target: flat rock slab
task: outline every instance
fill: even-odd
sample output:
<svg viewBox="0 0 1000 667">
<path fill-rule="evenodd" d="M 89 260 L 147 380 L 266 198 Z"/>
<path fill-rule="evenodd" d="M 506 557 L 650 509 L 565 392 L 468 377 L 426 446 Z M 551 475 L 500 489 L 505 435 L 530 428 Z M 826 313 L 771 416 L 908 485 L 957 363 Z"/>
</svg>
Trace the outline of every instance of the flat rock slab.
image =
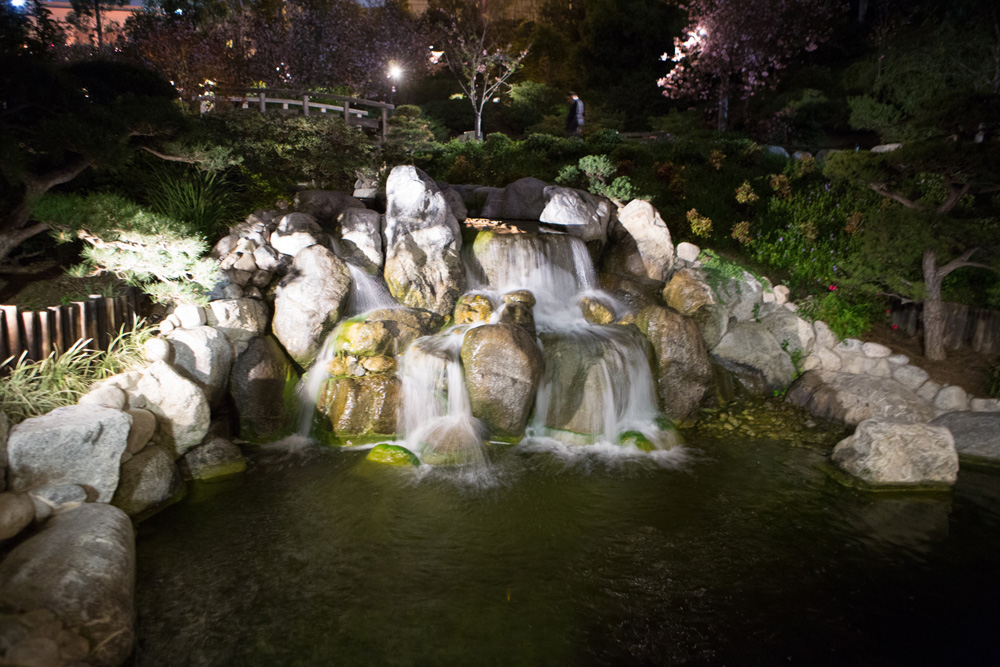
<svg viewBox="0 0 1000 667">
<path fill-rule="evenodd" d="M 959 463 L 952 435 L 946 428 L 923 423 L 906 423 L 889 420 L 870 419 L 860 423 L 855 433 L 837 444 L 831 456 L 833 462 L 852 475 L 873 486 L 902 486 L 953 485 L 957 478 Z"/>
<path fill-rule="evenodd" d="M 965 411 L 944 413 L 930 422 L 933 425 L 946 427 L 952 434 L 959 455 L 974 457 L 1000 463 L 1000 413 L 992 413 Z"/>
<path fill-rule="evenodd" d="M 133 601 L 135 570 L 134 532 L 130 518 L 118 508 L 101 503 L 94 503 L 51 517 L 37 533 L 14 548 L 0 564 L 0 605 L 18 609 L 47 609 L 55 613 L 67 628 L 77 632 L 88 640 L 91 648 L 84 662 L 95 667 L 118 667 L 129 657 L 134 639 L 134 612 Z"/>
<path fill-rule="evenodd" d="M 807 409 L 814 415 L 833 421 L 856 425 L 865 420 L 877 418 L 918 423 L 925 423 L 934 417 L 934 409 L 912 391 L 893 379 L 823 370 L 812 370 L 805 373 L 789 388 L 786 401 Z"/>
</svg>

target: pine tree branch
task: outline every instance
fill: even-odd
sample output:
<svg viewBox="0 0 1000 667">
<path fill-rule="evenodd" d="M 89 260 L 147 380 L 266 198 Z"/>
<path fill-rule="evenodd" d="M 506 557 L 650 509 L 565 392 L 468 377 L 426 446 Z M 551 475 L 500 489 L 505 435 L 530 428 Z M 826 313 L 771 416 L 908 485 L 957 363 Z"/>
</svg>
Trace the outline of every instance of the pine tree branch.
<svg viewBox="0 0 1000 667">
<path fill-rule="evenodd" d="M 927 208 L 917 203 L 898 193 L 890 191 L 884 183 L 870 183 L 869 188 L 884 197 L 898 202 L 908 209 L 925 212 Z"/>
</svg>

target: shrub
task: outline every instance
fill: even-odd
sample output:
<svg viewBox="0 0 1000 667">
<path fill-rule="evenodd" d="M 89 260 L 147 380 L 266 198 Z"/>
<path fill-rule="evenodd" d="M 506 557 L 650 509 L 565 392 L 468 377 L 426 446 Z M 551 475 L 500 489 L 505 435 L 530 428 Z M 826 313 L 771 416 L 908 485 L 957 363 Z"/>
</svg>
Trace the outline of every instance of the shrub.
<svg viewBox="0 0 1000 667">
<path fill-rule="evenodd" d="M 235 212 L 233 189 L 225 174 L 199 171 L 189 168 L 179 172 L 162 168 L 154 172 L 152 182 L 146 192 L 146 199 L 152 211 L 188 224 L 193 231 L 207 238 L 213 238 L 220 229 L 227 226 Z"/>
<path fill-rule="evenodd" d="M 867 301 L 861 301 L 845 295 L 842 291 L 836 290 L 836 286 L 831 286 L 829 292 L 820 297 L 808 297 L 800 302 L 799 315 L 812 321 L 823 320 L 840 339 L 859 337 L 869 330 L 879 313 L 884 310 L 880 305 Z"/>
<path fill-rule="evenodd" d="M 176 301 L 201 303 L 206 301 L 206 291 L 215 284 L 219 267 L 215 260 L 201 259 L 208 249 L 207 241 L 192 224 L 150 212 L 120 196 L 109 194 L 95 194 L 87 197 L 72 195 L 46 195 L 36 205 L 33 216 L 52 225 L 57 240 L 64 241 L 79 238 L 87 244 L 83 252 L 86 269 L 94 273 L 109 272 L 139 287 L 156 302 Z"/>
<path fill-rule="evenodd" d="M 687 212 L 686 216 L 692 232 L 696 236 L 707 238 L 711 236 L 712 230 L 712 219 L 702 216 L 696 209 L 692 209 Z"/>
</svg>

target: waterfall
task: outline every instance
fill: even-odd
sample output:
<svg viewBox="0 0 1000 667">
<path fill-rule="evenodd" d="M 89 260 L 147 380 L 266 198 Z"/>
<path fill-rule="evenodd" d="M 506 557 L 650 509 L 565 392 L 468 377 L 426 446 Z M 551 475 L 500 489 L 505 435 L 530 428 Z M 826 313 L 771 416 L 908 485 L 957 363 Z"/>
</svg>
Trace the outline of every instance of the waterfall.
<svg viewBox="0 0 1000 667">
<path fill-rule="evenodd" d="M 473 417 L 460 358 L 460 352 L 466 329 L 460 329 L 418 339 L 405 353 L 400 370 L 402 385 L 402 400 L 400 420 L 407 448 L 415 452 L 424 460 L 431 463 L 460 463 L 483 464 L 487 461 L 483 428 L 479 420 Z"/>
<path fill-rule="evenodd" d="M 394 308 L 399 308 L 400 306 L 391 295 L 383 280 L 367 272 L 360 266 L 349 260 L 347 262 L 352 280 L 351 288 L 345 313 L 345 317 L 352 317 L 375 309 Z"/>
</svg>

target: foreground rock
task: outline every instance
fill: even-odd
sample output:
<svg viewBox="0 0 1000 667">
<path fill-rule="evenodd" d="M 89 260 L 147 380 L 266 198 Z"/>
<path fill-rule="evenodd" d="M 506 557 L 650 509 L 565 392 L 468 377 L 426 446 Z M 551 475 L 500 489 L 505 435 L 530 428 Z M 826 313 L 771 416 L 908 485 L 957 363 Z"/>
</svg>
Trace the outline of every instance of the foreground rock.
<svg viewBox="0 0 1000 667">
<path fill-rule="evenodd" d="M 497 324 L 477 327 L 465 334 L 461 354 L 473 415 L 482 420 L 492 437 L 516 440 L 523 436 L 544 367 L 544 360 L 533 336 L 522 327 L 512 324 Z"/>
<path fill-rule="evenodd" d="M 878 418 L 919 423 L 927 422 L 935 416 L 933 408 L 912 391 L 893 379 L 821 370 L 812 370 L 805 373 L 789 387 L 786 399 L 793 404 L 806 408 L 814 415 L 830 420 L 855 425 L 865 420 Z"/>
<path fill-rule="evenodd" d="M 202 441 L 207 432 L 211 417 L 208 401 L 204 393 L 197 385 L 178 374 L 170 365 L 163 361 L 157 361 L 145 369 L 134 393 L 146 400 L 147 408 L 156 415 L 157 425 L 154 442 L 165 447 L 177 458 Z"/>
<path fill-rule="evenodd" d="M 673 420 L 686 420 L 693 417 L 713 385 L 711 364 L 705 344 L 696 324 L 691 320 L 675 312 L 660 306 L 650 306 L 639 312 L 636 324 L 652 345 L 656 361 L 656 377 L 661 404 L 667 417 Z"/>
<path fill-rule="evenodd" d="M 166 448 L 150 445 L 122 465 L 120 483 L 111 503 L 124 511 L 130 516 L 138 516 L 152 510 L 161 508 L 172 502 L 180 499 L 184 492 L 183 481 L 173 456 Z"/>
<path fill-rule="evenodd" d="M 612 244 L 605 253 L 605 266 L 614 272 L 638 278 L 645 278 L 662 283 L 670 277 L 674 263 L 674 248 L 669 230 L 656 209 L 648 202 L 636 199 L 632 201 L 618 213 L 618 222 L 613 224 L 611 232 Z"/>
<path fill-rule="evenodd" d="M 167 337 L 173 348 L 173 365 L 183 376 L 197 384 L 205 394 L 211 406 L 217 406 L 225 394 L 229 374 L 233 359 L 232 347 L 227 337 L 216 328 L 209 326 L 200 326 L 192 329 L 175 329 Z"/>
<path fill-rule="evenodd" d="M 28 419 L 11 429 L 8 446 L 10 491 L 28 491 L 37 487 L 62 484 L 78 484 L 93 488 L 99 502 L 110 502 L 118 485 L 122 455 L 126 449 L 132 419 L 127 413 L 108 408 L 76 405 L 59 408 L 43 416 Z"/>
<path fill-rule="evenodd" d="M 958 457 L 950 430 L 941 426 L 872 419 L 860 422 L 855 433 L 839 443 L 833 451 L 832 461 L 850 474 L 873 486 L 902 486 L 951 485 L 956 482 L 958 470 Z"/>
<path fill-rule="evenodd" d="M 1000 413 L 990 412 L 959 411 L 946 413 L 932 420 L 929 424 L 947 428 L 952 434 L 957 452 L 961 455 L 1000 464 Z"/>
<path fill-rule="evenodd" d="M 229 390 L 238 416 L 241 438 L 253 442 L 262 442 L 272 439 L 287 428 L 291 418 L 286 399 L 290 389 L 297 380 L 297 374 L 281 347 L 272 336 L 261 336 L 253 339 L 242 354 L 235 360 L 229 379 Z"/>
<path fill-rule="evenodd" d="M 309 246 L 296 255 L 288 274 L 278 287 L 275 299 L 272 331 L 294 361 L 304 368 L 308 368 L 316 356 L 323 341 L 333 328 L 346 304 L 351 282 L 350 274 L 346 264 L 332 252 L 323 246 Z"/>
<path fill-rule="evenodd" d="M 81 635 L 90 643 L 82 662 L 97 667 L 116 667 L 124 663 L 131 652 L 134 639 L 134 618 L 133 599 L 135 572 L 134 534 L 131 520 L 122 510 L 110 505 L 95 502 L 55 516 L 48 520 L 39 532 L 13 549 L 0 564 L 0 605 L 23 610 L 51 610 L 69 630 Z"/>
</svg>

